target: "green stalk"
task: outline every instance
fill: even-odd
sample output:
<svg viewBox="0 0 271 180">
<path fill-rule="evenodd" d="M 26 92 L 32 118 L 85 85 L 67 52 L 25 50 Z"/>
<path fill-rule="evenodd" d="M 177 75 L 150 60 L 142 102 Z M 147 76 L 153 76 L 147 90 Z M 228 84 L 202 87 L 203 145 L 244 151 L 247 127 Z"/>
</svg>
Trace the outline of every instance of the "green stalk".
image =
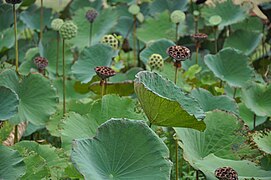
<svg viewBox="0 0 271 180">
<path fill-rule="evenodd" d="M 66 84 L 65 80 L 66 82 L 65 71 L 65 40 L 63 37 L 63 41 L 62 56 L 62 62 L 63 68 L 62 66 L 63 70 L 63 116 L 65 115 L 66 111 L 66 86 L 65 82 Z"/>
<path fill-rule="evenodd" d="M 133 30 L 133 49 L 134 63 L 135 68 L 137 65 L 137 58 L 136 43 L 136 24 L 137 18 L 136 20 L 136 15 L 134 15 Z"/>
<path fill-rule="evenodd" d="M 254 112 L 253 119 L 253 129 L 255 129 L 256 125 L 256 114 Z"/>
<path fill-rule="evenodd" d="M 199 47 L 200 45 L 198 41 L 196 43 L 196 64 L 198 64 L 198 59 Z"/>
<path fill-rule="evenodd" d="M 178 140 L 176 137 L 175 142 L 176 147 L 175 152 L 175 159 L 176 163 L 175 161 L 176 176 L 176 180 L 178 180 L 179 176 L 178 178 L 179 174 L 178 163 Z"/>
<path fill-rule="evenodd" d="M 19 74 L 19 69 L 18 71 L 19 63 L 19 54 L 18 47 L 17 32 L 17 22 L 16 11 L 15 4 L 13 4 L 13 8 L 14 24 L 14 28 L 15 44 L 15 61 L 16 69 L 16 73 Z"/>
<path fill-rule="evenodd" d="M 196 170 L 196 180 L 199 180 L 199 170 Z"/>
<path fill-rule="evenodd" d="M 40 15 L 40 42 L 42 42 L 43 32 L 43 0 L 41 0 L 41 4 Z"/>
<path fill-rule="evenodd" d="M 175 70 L 175 74 L 174 83 L 177 84 L 178 72 L 178 65 L 174 66 L 176 67 Z"/>
<path fill-rule="evenodd" d="M 100 85 L 101 83 L 102 88 L 101 86 L 101 97 L 103 97 L 105 93 L 105 80 L 101 80 Z"/>
<path fill-rule="evenodd" d="M 179 23 L 176 23 L 176 36 L 175 34 L 176 38 L 175 36 L 176 40 L 176 45 L 178 42 L 178 29 Z"/>
<path fill-rule="evenodd" d="M 93 23 L 90 23 L 90 27 L 89 38 L 89 46 L 91 46 L 92 42 L 92 35 L 93 27 Z"/>
<path fill-rule="evenodd" d="M 60 44 L 60 36 L 58 31 L 57 34 L 57 54 L 56 67 L 56 77 L 59 77 L 58 69 L 59 67 L 58 68 L 59 60 L 59 50 L 60 46 L 59 48 Z"/>
<path fill-rule="evenodd" d="M 238 88 L 234 87 L 233 99 L 234 99 L 236 95 L 237 89 Z"/>
<path fill-rule="evenodd" d="M 195 34 L 198 33 L 198 18 L 195 18 Z"/>
<path fill-rule="evenodd" d="M 217 35 L 217 29 L 215 26 L 214 30 L 215 42 L 215 53 L 219 52 L 218 51 L 218 46 L 217 42 L 218 44 Z"/>
</svg>

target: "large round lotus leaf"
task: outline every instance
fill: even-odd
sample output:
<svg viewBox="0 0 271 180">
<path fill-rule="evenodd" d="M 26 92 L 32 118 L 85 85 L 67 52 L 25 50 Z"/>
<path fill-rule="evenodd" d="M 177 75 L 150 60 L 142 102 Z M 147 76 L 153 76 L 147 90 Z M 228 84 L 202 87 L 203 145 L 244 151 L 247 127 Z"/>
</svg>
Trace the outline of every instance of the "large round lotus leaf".
<svg viewBox="0 0 271 180">
<path fill-rule="evenodd" d="M 21 12 L 19 17 L 24 23 L 28 27 L 35 30 L 40 30 L 40 8 L 34 7 L 36 6 L 31 6 L 31 7 Z M 51 26 L 51 22 L 52 10 L 47 8 L 43 8 L 43 23 L 45 28 L 45 26 L 49 27 Z"/>
<path fill-rule="evenodd" d="M 95 67 L 100 66 L 110 66 L 112 59 L 112 58 L 116 53 L 116 51 L 112 48 L 106 45 L 102 44 L 98 44 L 87 48 L 84 48 L 82 52 L 81 52 L 78 60 L 72 67 L 72 72 L 78 80 L 79 80 L 84 83 L 88 83 L 96 73 L 94 69 Z"/>
<path fill-rule="evenodd" d="M 120 97 L 116 95 L 106 95 L 101 99 L 95 101 L 86 115 L 81 115 L 77 113 L 71 112 L 65 117 L 61 126 L 61 136 L 63 144 L 64 149 L 68 151 L 73 139 L 92 137 L 96 133 L 97 127 L 109 119 L 114 118 L 119 118 L 140 119 L 144 119 L 143 114 L 135 112 L 136 107 L 136 103 L 133 99 L 126 97 Z"/>
<path fill-rule="evenodd" d="M 140 103 L 150 122 L 150 123 L 161 126 L 178 127 L 186 127 L 201 130 L 205 130 L 205 124 L 203 121 L 199 121 L 196 119 L 204 119 L 205 115 L 202 109 L 199 104 L 191 95 L 184 93 L 181 89 L 176 86 L 170 81 L 162 77 L 156 73 L 153 73 L 145 71 L 140 71 L 136 76 L 134 88 L 140 102 Z"/>
<path fill-rule="evenodd" d="M 187 5 L 189 1 L 187 0 L 178 1 L 164 0 L 154 0 L 156 1 L 151 1 L 153 2 L 149 5 L 150 13 L 150 14 L 155 15 L 156 13 L 160 13 L 166 10 L 169 10 L 171 12 L 175 10 L 181 10 L 183 11 L 187 9 Z"/>
<path fill-rule="evenodd" d="M 165 11 L 165 12 L 158 14 L 157 15 L 155 18 L 150 18 L 152 17 L 147 18 L 140 28 L 138 28 L 137 33 L 137 37 L 142 41 L 146 43 L 152 40 L 157 40 L 162 38 L 166 38 L 170 40 L 175 40 L 175 31 L 174 24 L 170 22 L 170 18 L 169 13 Z"/>
<path fill-rule="evenodd" d="M 24 76 L 21 80 L 17 77 L 16 72 L 12 70 L 6 70 L 0 74 L 0 85 L 4 85 L 4 86 L 8 87 L 18 94 L 19 100 L 18 114 L 11 119 L 12 123 L 17 123 L 25 121 L 29 121 L 36 125 L 44 125 L 51 115 L 56 111 L 56 107 L 58 102 L 55 89 L 51 86 L 50 81 L 46 78 L 39 74 L 29 74 L 28 76 Z"/>
<path fill-rule="evenodd" d="M 101 42 L 102 37 L 110 31 L 113 26 L 117 23 L 117 15 L 115 11 L 109 8 L 107 8 L 100 12 L 99 14 L 93 23 L 92 41 L 92 45 L 97 44 L 100 40 Z M 78 27 L 78 32 L 77 36 L 69 41 L 70 42 L 75 46 L 82 50 L 84 47 L 89 46 L 90 23 L 89 22 L 85 17 L 86 13 L 90 8 L 83 8 L 76 11 L 75 10 L 75 15 L 72 17 L 73 21 Z"/>
<path fill-rule="evenodd" d="M 83 174 L 85 179 L 97 179 L 95 180 L 112 179 L 126 180 L 139 179 L 149 180 L 158 179 L 165 180 L 170 178 L 171 162 L 168 160 L 169 156 L 169 152 L 166 146 L 160 138 L 142 121 L 133 121 L 125 119 L 111 119 L 99 127 L 96 136 L 90 139 L 79 139 L 74 141 L 71 158 L 76 168 Z"/>
<path fill-rule="evenodd" d="M 271 131 L 267 132 L 257 132 L 252 135 L 253 140 L 256 144 L 260 150 L 266 153 L 271 154 Z"/>
<path fill-rule="evenodd" d="M 227 166 L 231 167 L 238 172 L 238 179 L 241 180 L 255 179 L 260 180 L 270 180 L 271 178 L 271 171 L 266 171 L 262 169 L 254 163 L 246 160 L 238 161 L 226 159 L 223 159 L 218 157 L 213 154 L 211 154 L 199 161 L 195 162 L 197 168 L 201 170 L 204 174 L 208 180 L 217 180 L 217 179 L 214 174 L 215 170 L 218 168 Z"/>
<path fill-rule="evenodd" d="M 253 127 L 254 121 L 254 113 L 249 109 L 248 109 L 244 103 L 242 103 L 238 104 L 239 108 L 238 107 L 239 111 L 239 115 L 241 118 L 249 128 L 251 130 L 255 128 Z M 263 123 L 267 120 L 267 117 L 265 116 L 257 116 L 256 114 L 256 126 L 257 126 Z"/>
<path fill-rule="evenodd" d="M 247 139 L 247 131 L 243 129 L 243 125 L 238 119 L 235 115 L 226 112 L 220 111 L 215 111 L 211 112 L 207 112 L 205 120 L 206 125 L 206 129 L 203 133 L 192 129 L 178 128 L 173 128 L 176 132 L 177 136 L 181 141 L 180 145 L 183 149 L 185 159 L 193 166 L 195 166 L 195 163 L 205 157 L 212 153 L 221 158 L 239 160 L 245 156 L 248 157 L 256 154 L 250 147 L 249 144 L 245 143 Z"/>
<path fill-rule="evenodd" d="M 171 41 L 166 39 L 160 39 L 162 40 L 153 41 L 155 42 L 150 42 L 148 43 L 146 48 L 140 53 L 140 57 L 141 61 L 143 61 L 146 65 L 148 61 L 152 54 L 160 54 L 163 58 L 164 60 L 168 58 L 169 57 L 167 53 L 166 52 L 167 48 L 171 46 L 175 45 L 174 42 Z"/>
<path fill-rule="evenodd" d="M 24 175 L 26 170 L 25 165 L 25 164 L 23 161 L 23 159 L 18 152 L 7 147 L 2 145 L 0 145 L 0 160 L 1 158 L 0 165 L 0 179 L 9 180 L 11 180 L 18 179 Z"/>
<path fill-rule="evenodd" d="M 239 23 L 235 24 L 231 26 L 232 30 L 244 30 L 252 32 L 256 32 L 260 33 L 262 32 L 263 24 L 260 18 L 256 16 L 251 16 L 247 18 L 243 21 Z"/>
<path fill-rule="evenodd" d="M 221 50 L 218 54 L 214 55 L 209 54 L 205 56 L 204 60 L 207 66 L 212 70 L 215 75 L 216 76 L 222 80 L 226 81 L 230 86 L 239 87 L 243 86 L 248 80 L 250 80 L 253 74 L 252 68 L 249 67 L 248 61 L 248 57 L 244 55 L 239 51 L 236 50 L 232 48 L 226 48 Z"/>
<path fill-rule="evenodd" d="M 13 19 L 12 12 L 13 14 L 12 6 L 8 4 L 1 3 L 0 6 L 0 23 L 1 21 L 0 31 L 2 31 L 8 28 L 10 28 L 10 25 L 13 24 Z M 1 43 L 2 45 L 2 42 Z"/>
<path fill-rule="evenodd" d="M 106 89 L 106 94 L 117 94 L 121 96 L 128 96 L 134 93 L 134 88 L 133 81 L 126 81 L 122 82 L 116 82 L 118 83 L 107 82 Z M 89 89 L 93 92 L 97 94 L 101 94 L 102 85 L 101 87 L 100 82 L 93 82 L 89 87 Z"/>
<path fill-rule="evenodd" d="M 204 89 L 200 88 L 201 89 L 195 89 L 191 91 L 191 95 L 196 98 L 199 103 L 205 112 L 211 111 L 217 109 L 226 111 L 231 112 L 235 114 L 238 114 L 238 107 L 236 103 L 233 99 L 229 97 L 224 95 L 218 96 L 214 96 L 208 91 Z"/>
<path fill-rule="evenodd" d="M 239 30 L 237 31 L 236 31 L 227 38 L 224 44 L 224 48 L 227 47 L 231 47 L 241 51 L 246 55 L 249 55 L 257 48 L 261 41 L 262 37 L 263 36 L 259 33 L 248 31 L 243 30 Z"/>
<path fill-rule="evenodd" d="M 10 118 L 15 115 L 18 111 L 19 100 L 17 94 L 12 90 L 4 86 L 0 86 L 0 120 L 6 120 Z"/>
<path fill-rule="evenodd" d="M 243 101 L 247 107 L 257 115 L 260 116 L 271 116 L 271 85 L 266 85 L 252 82 L 243 88 L 242 89 L 242 94 L 241 96 Z"/>
<path fill-rule="evenodd" d="M 215 6 L 204 6 L 201 11 L 202 17 L 208 22 L 210 17 L 217 15 L 219 15 L 222 19 L 221 24 L 220 22 L 219 27 L 223 28 L 225 26 L 240 22 L 245 19 L 248 15 L 247 13 L 247 9 L 244 8 L 239 5 L 235 5 L 232 0 L 227 0 L 223 2 L 216 1 Z"/>
<path fill-rule="evenodd" d="M 59 179 L 63 174 L 65 170 L 65 169 L 68 165 L 68 156 L 67 158 L 64 154 L 64 151 L 56 148 L 50 145 L 41 145 L 35 142 L 31 141 L 22 141 L 20 142 L 15 144 L 15 146 L 13 148 L 18 150 L 21 154 L 28 153 L 23 156 L 29 156 L 27 155 L 31 152 L 37 153 L 37 154 L 45 160 L 50 172 L 50 177 L 53 179 Z"/>
</svg>

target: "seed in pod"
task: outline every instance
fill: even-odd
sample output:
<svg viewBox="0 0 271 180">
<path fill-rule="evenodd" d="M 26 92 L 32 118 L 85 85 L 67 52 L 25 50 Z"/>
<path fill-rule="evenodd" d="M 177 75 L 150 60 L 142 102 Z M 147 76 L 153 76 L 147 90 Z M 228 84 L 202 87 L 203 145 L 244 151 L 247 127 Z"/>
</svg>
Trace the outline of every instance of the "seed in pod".
<svg viewBox="0 0 271 180">
<path fill-rule="evenodd" d="M 192 40 L 198 41 L 202 41 L 208 37 L 208 35 L 203 33 L 195 33 L 197 34 L 193 34 L 190 36 L 194 39 Z"/>
<path fill-rule="evenodd" d="M 222 168 L 218 168 L 214 171 L 216 172 L 214 173 L 216 177 L 220 180 L 238 180 L 238 174 L 233 168 L 229 167 L 220 167 Z"/>
<path fill-rule="evenodd" d="M 163 67 L 164 63 L 164 61 L 161 55 L 159 54 L 152 54 L 149 59 L 148 62 L 148 63 L 152 70 L 153 69 L 161 69 Z"/>
<path fill-rule="evenodd" d="M 68 22 L 63 22 L 65 23 L 61 26 L 60 31 L 59 29 L 61 35 L 63 39 L 67 39 L 67 40 L 71 39 L 77 35 L 77 26 L 71 21 L 66 21 Z"/>
<path fill-rule="evenodd" d="M 85 16 L 87 20 L 91 23 L 93 23 L 96 18 L 99 14 L 96 10 L 92 8 L 93 9 L 90 9 L 87 11 Z"/>
<path fill-rule="evenodd" d="M 104 80 L 115 75 L 116 73 L 112 68 L 104 66 L 99 66 L 93 69 L 95 70 L 95 71 L 98 76 L 103 80 Z"/>
<path fill-rule="evenodd" d="M 101 43 L 102 42 L 104 44 L 106 44 L 114 48 L 114 49 L 118 49 L 118 42 L 117 38 L 116 38 L 112 35 L 107 35 L 103 36 Z"/>
<path fill-rule="evenodd" d="M 44 70 L 48 65 L 48 60 L 46 58 L 42 57 L 36 57 L 34 60 L 34 64 L 36 65 L 39 70 Z"/>
<path fill-rule="evenodd" d="M 7 2 L 5 3 L 14 4 L 18 4 L 22 2 L 22 0 L 4 0 Z"/>
<path fill-rule="evenodd" d="M 191 56 L 190 49 L 186 48 L 188 47 L 175 45 L 174 46 L 170 46 L 166 51 L 168 55 L 177 61 L 183 61 L 187 59 Z"/>
<path fill-rule="evenodd" d="M 58 31 L 59 31 L 61 27 L 64 23 L 65 22 L 61 19 L 57 18 L 55 19 L 51 22 L 51 26 L 53 30 Z"/>
</svg>

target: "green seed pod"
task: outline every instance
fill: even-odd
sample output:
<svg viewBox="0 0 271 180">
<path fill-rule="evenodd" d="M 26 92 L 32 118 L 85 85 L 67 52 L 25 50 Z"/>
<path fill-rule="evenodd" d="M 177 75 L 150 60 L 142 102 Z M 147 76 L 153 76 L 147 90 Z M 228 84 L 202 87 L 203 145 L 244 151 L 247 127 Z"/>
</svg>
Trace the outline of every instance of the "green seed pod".
<svg viewBox="0 0 271 180">
<path fill-rule="evenodd" d="M 176 24 L 181 22 L 185 20 L 185 15 L 182 11 L 178 10 L 176 10 L 172 12 L 170 16 L 172 22 Z"/>
<path fill-rule="evenodd" d="M 161 69 L 163 67 L 164 63 L 164 61 L 161 55 L 159 54 L 152 54 L 149 59 L 148 62 L 148 63 L 152 70 L 153 69 Z"/>
<path fill-rule="evenodd" d="M 116 38 L 112 35 L 106 35 L 104 36 L 103 37 L 101 43 L 106 44 L 110 46 L 115 49 L 118 49 L 118 42 L 117 38 Z"/>
<path fill-rule="evenodd" d="M 51 22 L 51 26 L 53 30 L 58 31 L 59 31 L 61 27 L 64 23 L 65 22 L 61 19 L 57 18 L 55 19 Z"/>
<path fill-rule="evenodd" d="M 142 13 L 138 13 L 136 16 L 137 20 L 141 23 L 143 23 L 144 19 L 144 15 Z"/>
<path fill-rule="evenodd" d="M 211 16 L 209 19 L 209 23 L 214 26 L 217 26 L 221 23 L 222 19 L 219 15 L 213 15 L 215 16 Z"/>
<path fill-rule="evenodd" d="M 68 21 L 66 22 L 62 25 L 60 29 L 60 33 L 63 39 L 67 39 L 68 40 L 74 38 L 77 34 L 77 27 L 72 21 Z"/>
<path fill-rule="evenodd" d="M 140 11 L 140 7 L 138 5 L 134 4 L 132 4 L 128 9 L 129 13 L 131 13 L 133 15 L 137 15 Z"/>
</svg>

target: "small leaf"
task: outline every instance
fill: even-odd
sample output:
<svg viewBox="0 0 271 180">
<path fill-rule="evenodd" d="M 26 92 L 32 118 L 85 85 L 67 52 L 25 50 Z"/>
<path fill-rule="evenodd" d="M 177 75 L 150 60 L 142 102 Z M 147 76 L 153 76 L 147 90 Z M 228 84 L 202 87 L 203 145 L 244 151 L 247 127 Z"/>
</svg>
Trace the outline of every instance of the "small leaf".
<svg viewBox="0 0 271 180">
<path fill-rule="evenodd" d="M 170 81 L 163 78 L 156 73 L 152 73 L 145 71 L 141 71 L 136 75 L 135 84 L 135 91 L 137 95 L 141 105 L 149 120 L 153 124 L 161 126 L 178 127 L 184 127 L 193 128 L 199 130 L 205 130 L 205 124 L 203 121 L 199 121 L 196 119 L 202 119 L 206 116 L 198 103 L 191 95 L 184 93 L 181 89 L 176 86 Z"/>
<path fill-rule="evenodd" d="M 252 78 L 253 72 L 252 68 L 250 67 L 249 66 L 248 61 L 248 57 L 244 55 L 240 52 L 232 48 L 226 48 L 221 50 L 218 54 L 214 55 L 209 54 L 205 56 L 204 61 L 211 71 L 212 70 L 215 75 L 222 80 L 226 81 L 230 86 L 237 87 L 242 87 L 246 82 Z"/>
<path fill-rule="evenodd" d="M 0 120 L 6 120 L 14 116 L 14 115 L 18 113 L 18 108 L 19 102 L 18 95 L 12 90 L 4 86 L 0 86 Z"/>
<path fill-rule="evenodd" d="M 0 179 L 11 180 L 18 179 L 22 177 L 25 174 L 26 170 L 25 164 L 23 161 L 23 159 L 17 151 L 5 146 L 1 145 L 0 146 L 0 160 L 1 158 L 0 165 Z"/>
<path fill-rule="evenodd" d="M 252 135 L 253 140 L 256 144 L 260 150 L 266 153 L 271 154 L 271 131 L 265 133 L 261 132 L 257 132 Z"/>
<path fill-rule="evenodd" d="M 71 158 L 77 169 L 83 174 L 85 179 L 142 179 L 146 180 L 161 179 L 170 179 L 171 162 L 168 160 L 169 156 L 169 151 L 161 139 L 142 121 L 133 121 L 125 119 L 111 119 L 99 127 L 97 135 L 90 139 L 80 139 L 74 141 Z"/>
<path fill-rule="evenodd" d="M 224 95 L 218 96 L 214 96 L 208 91 L 204 89 L 200 88 L 199 89 L 195 89 L 191 91 L 191 95 L 196 98 L 199 103 L 205 112 L 212 111 L 217 109 L 226 111 L 231 112 L 235 114 L 238 114 L 238 107 L 234 99 Z"/>
<path fill-rule="evenodd" d="M 243 88 L 242 89 L 242 94 L 241 96 L 243 101 L 247 107 L 257 115 L 260 116 L 271 116 L 271 85 L 266 85 L 252 82 Z"/>
<path fill-rule="evenodd" d="M 96 73 L 94 69 L 95 67 L 100 66 L 110 66 L 112 59 L 113 56 L 115 56 L 116 52 L 114 49 L 106 45 L 102 44 L 98 44 L 87 48 L 84 48 L 82 52 L 81 52 L 78 60 L 72 67 L 72 72 L 78 80 L 79 80 L 84 83 L 88 83 L 93 77 Z"/>
</svg>

